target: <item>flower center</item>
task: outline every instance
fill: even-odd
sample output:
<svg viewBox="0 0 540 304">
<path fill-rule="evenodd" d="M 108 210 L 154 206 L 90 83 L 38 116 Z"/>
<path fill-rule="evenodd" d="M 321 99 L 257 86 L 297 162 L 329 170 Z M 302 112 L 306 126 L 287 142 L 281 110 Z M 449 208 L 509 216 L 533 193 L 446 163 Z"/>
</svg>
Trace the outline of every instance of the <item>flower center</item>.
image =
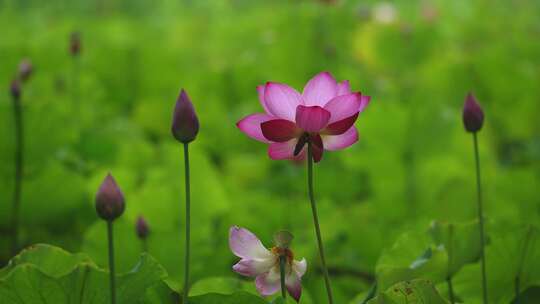
<svg viewBox="0 0 540 304">
<path fill-rule="evenodd" d="M 292 264 L 293 258 L 294 260 L 294 255 L 292 251 L 290 249 L 278 247 L 276 246 L 277 247 L 272 247 L 271 252 L 275 255 L 279 257 L 280 256 L 285 256 L 288 264 Z"/>
<path fill-rule="evenodd" d="M 294 156 L 297 156 L 302 150 L 306 143 L 308 143 L 310 139 L 310 135 L 308 132 L 304 132 L 299 138 L 295 147 L 294 154 Z"/>
</svg>

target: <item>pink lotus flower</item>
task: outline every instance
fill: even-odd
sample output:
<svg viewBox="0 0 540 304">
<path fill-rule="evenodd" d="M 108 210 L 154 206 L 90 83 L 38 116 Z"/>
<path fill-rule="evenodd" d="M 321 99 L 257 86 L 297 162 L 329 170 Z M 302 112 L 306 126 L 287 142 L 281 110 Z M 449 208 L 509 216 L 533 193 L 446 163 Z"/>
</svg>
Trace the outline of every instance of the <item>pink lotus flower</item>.
<svg viewBox="0 0 540 304">
<path fill-rule="evenodd" d="M 233 270 L 241 275 L 255 278 L 256 287 L 259 293 L 264 296 L 268 296 L 281 291 L 279 258 L 282 253 L 287 257 L 285 269 L 285 283 L 288 293 L 297 301 L 299 301 L 302 289 L 301 284 L 301 277 L 305 274 L 307 266 L 306 260 L 296 261 L 291 250 L 284 248 L 274 247 L 270 250 L 266 249 L 258 238 L 252 233 L 246 229 L 235 226 L 230 229 L 229 245 L 233 253 L 241 259 L 238 263 L 233 266 Z"/>
<path fill-rule="evenodd" d="M 238 128 L 251 138 L 269 144 L 268 155 L 273 159 L 296 159 L 305 157 L 305 144 L 311 142 L 313 149 L 313 158 L 315 162 L 321 161 L 324 149 L 330 151 L 343 149 L 352 145 L 358 140 L 358 133 L 354 125 L 359 113 L 363 111 L 370 101 L 370 97 L 362 95 L 358 92 L 351 92 L 348 80 L 338 83 L 329 72 L 322 72 L 311 79 L 305 86 L 302 94 L 285 84 L 270 82 L 263 86 L 257 86 L 260 101 L 265 113 L 258 113 L 247 116 L 237 123 Z"/>
</svg>

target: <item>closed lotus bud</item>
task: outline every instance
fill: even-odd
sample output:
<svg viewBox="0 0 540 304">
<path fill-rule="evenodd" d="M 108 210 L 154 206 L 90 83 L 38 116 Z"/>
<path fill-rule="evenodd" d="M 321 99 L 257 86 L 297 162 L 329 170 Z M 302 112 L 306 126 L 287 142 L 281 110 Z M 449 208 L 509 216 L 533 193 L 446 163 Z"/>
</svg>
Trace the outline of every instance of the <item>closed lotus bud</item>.
<svg viewBox="0 0 540 304">
<path fill-rule="evenodd" d="M 173 136 L 179 141 L 183 143 L 188 143 L 194 140 L 198 134 L 199 128 L 199 122 L 192 103 L 189 97 L 186 92 L 182 89 L 175 106 L 172 122 L 172 126 L 171 128 Z"/>
<path fill-rule="evenodd" d="M 14 100 L 19 100 L 21 93 L 21 91 L 20 82 L 16 79 L 12 81 L 10 87 L 10 91 L 11 95 Z"/>
<path fill-rule="evenodd" d="M 28 59 L 23 59 L 19 65 L 19 75 L 20 79 L 24 82 L 28 80 L 31 75 L 33 71 L 33 67 L 31 61 Z"/>
<path fill-rule="evenodd" d="M 147 223 L 145 219 L 141 216 L 140 215 L 137 219 L 136 224 L 136 230 L 137 236 L 141 239 L 146 239 L 149 233 L 149 228 Z"/>
<path fill-rule="evenodd" d="M 103 219 L 108 221 L 112 221 L 117 218 L 123 214 L 125 208 L 125 204 L 124 197 L 121 191 L 111 174 L 108 174 L 103 181 L 97 193 L 95 203 L 96 201 L 96 210 L 98 215 Z"/>
<path fill-rule="evenodd" d="M 81 51 L 81 36 L 79 32 L 72 32 L 70 38 L 70 52 L 72 56 L 78 56 Z"/>
<path fill-rule="evenodd" d="M 285 249 L 288 249 L 294 237 L 293 236 L 290 232 L 286 231 L 280 231 L 274 235 L 274 241 L 277 247 Z"/>
<path fill-rule="evenodd" d="M 484 114 L 482 109 L 478 103 L 476 99 L 472 93 L 469 93 L 466 98 L 463 110 L 463 121 L 466 131 L 471 132 L 477 132 L 482 128 L 484 119 Z"/>
</svg>

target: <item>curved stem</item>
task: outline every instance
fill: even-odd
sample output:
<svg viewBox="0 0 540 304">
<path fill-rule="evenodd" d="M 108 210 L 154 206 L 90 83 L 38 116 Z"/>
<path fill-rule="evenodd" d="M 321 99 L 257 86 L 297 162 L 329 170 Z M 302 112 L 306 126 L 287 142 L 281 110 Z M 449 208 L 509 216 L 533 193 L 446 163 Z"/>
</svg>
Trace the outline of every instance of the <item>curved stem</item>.
<svg viewBox="0 0 540 304">
<path fill-rule="evenodd" d="M 280 255 L 279 259 L 280 265 L 280 277 L 281 289 L 282 297 L 285 301 L 286 298 L 286 294 L 285 277 L 285 268 L 286 258 L 284 255 Z"/>
<path fill-rule="evenodd" d="M 111 304 L 115 304 L 116 302 L 115 276 L 115 270 L 114 251 L 113 228 L 113 222 L 111 221 L 107 221 L 108 240 L 109 254 L 109 266 L 110 282 L 110 286 Z"/>
<path fill-rule="evenodd" d="M 190 250 L 190 177 L 189 158 L 189 154 L 188 143 L 184 143 L 184 151 L 185 173 L 185 184 L 186 208 L 185 213 L 186 211 L 185 244 L 185 248 L 184 281 L 183 300 L 183 304 L 187 303 L 188 296 L 189 282 L 189 272 Z"/>
<path fill-rule="evenodd" d="M 333 304 L 333 299 L 328 271 L 326 263 L 323 245 L 320 229 L 316 204 L 314 196 L 313 185 L 313 165 L 312 150 L 312 146 L 311 142 L 308 142 L 308 153 L 307 157 L 308 177 L 308 191 L 312 210 L 313 218 L 318 245 L 319 253 L 321 261 L 324 278 L 327 292 L 329 304 Z"/>
<path fill-rule="evenodd" d="M 480 230 L 481 265 L 482 275 L 483 299 L 483 303 L 486 304 L 488 303 L 487 289 L 486 272 L 485 252 L 484 248 L 485 246 L 484 223 L 483 209 L 482 198 L 481 177 L 480 172 L 480 164 L 478 144 L 477 134 L 475 131 L 473 134 L 474 149 L 476 166 L 477 199 L 478 205 L 479 231 Z"/>
<path fill-rule="evenodd" d="M 15 166 L 14 187 L 12 211 L 12 242 L 11 247 L 13 256 L 17 253 L 19 246 L 18 240 L 19 238 L 19 217 L 21 200 L 22 186 L 23 158 L 23 143 L 24 145 L 23 136 L 23 126 L 22 107 L 20 97 L 13 97 L 13 107 L 15 139 L 15 149 L 14 156 Z"/>
</svg>

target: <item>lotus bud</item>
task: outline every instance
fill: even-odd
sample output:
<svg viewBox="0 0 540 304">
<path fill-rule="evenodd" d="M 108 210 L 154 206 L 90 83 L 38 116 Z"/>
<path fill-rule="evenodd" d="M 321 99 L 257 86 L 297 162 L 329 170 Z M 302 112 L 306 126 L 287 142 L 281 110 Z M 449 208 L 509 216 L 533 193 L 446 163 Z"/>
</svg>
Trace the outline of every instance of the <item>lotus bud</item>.
<svg viewBox="0 0 540 304">
<path fill-rule="evenodd" d="M 179 141 L 183 143 L 188 143 L 194 140 L 198 134 L 199 128 L 199 122 L 195 110 L 191 101 L 185 90 L 182 89 L 176 103 L 173 115 L 172 124 L 171 130 L 174 137 Z"/>
<path fill-rule="evenodd" d="M 72 32 L 70 36 L 70 52 L 72 56 L 77 56 L 80 54 L 81 50 L 81 36 L 79 32 Z"/>
<path fill-rule="evenodd" d="M 478 103 L 476 99 L 472 93 L 469 93 L 466 98 L 463 110 L 463 121 L 465 128 L 467 132 L 478 132 L 482 128 L 484 119 L 484 114 L 482 109 Z"/>
<path fill-rule="evenodd" d="M 21 89 L 19 80 L 16 79 L 12 81 L 10 87 L 10 91 L 11 95 L 14 100 L 19 100 L 19 99 L 21 95 Z"/>
<path fill-rule="evenodd" d="M 110 173 L 105 177 L 96 195 L 96 209 L 98 216 L 107 221 L 113 221 L 124 213 L 125 205 L 124 197 L 120 189 Z"/>
<path fill-rule="evenodd" d="M 146 239 L 149 233 L 149 228 L 147 223 L 143 216 L 139 216 L 137 219 L 136 224 L 136 232 L 138 237 L 143 240 Z"/>
<path fill-rule="evenodd" d="M 19 76 L 22 82 L 23 81 L 24 82 L 28 80 L 31 75 L 33 71 L 33 66 L 30 60 L 28 59 L 23 59 L 19 65 Z"/>
</svg>

